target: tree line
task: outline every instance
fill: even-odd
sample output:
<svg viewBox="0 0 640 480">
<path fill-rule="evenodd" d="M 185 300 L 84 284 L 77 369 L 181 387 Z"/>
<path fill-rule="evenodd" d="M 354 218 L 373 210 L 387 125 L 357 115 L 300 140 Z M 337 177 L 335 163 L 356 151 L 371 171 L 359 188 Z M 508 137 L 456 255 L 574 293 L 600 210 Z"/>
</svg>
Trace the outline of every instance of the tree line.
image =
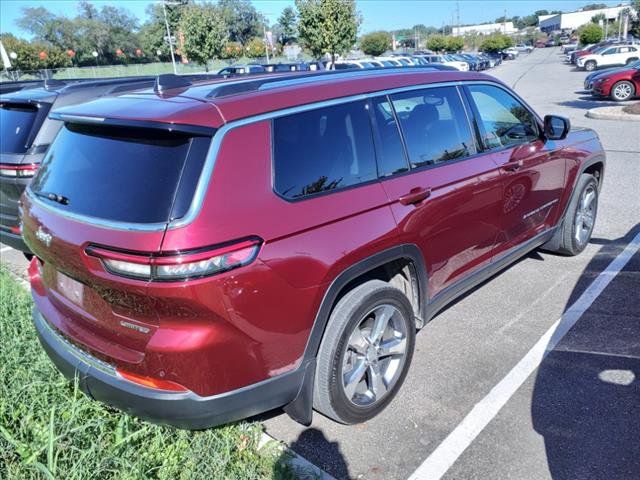
<svg viewBox="0 0 640 480">
<path fill-rule="evenodd" d="M 106 65 L 166 61 L 170 59 L 170 39 L 178 56 L 203 65 L 214 59 L 257 58 L 265 56 L 268 50 L 273 54 L 281 53 L 284 46 L 293 42 L 299 43 L 313 56 L 318 58 L 325 54 L 335 57 L 348 51 L 356 42 L 361 17 L 356 10 L 355 0 L 295 0 L 295 7 L 286 7 L 274 25 L 269 25 L 267 19 L 247 0 L 221 0 L 206 3 L 184 0 L 150 4 L 146 9 L 147 19 L 142 25 L 127 9 L 106 5 L 99 8 L 84 0 L 77 3 L 77 14 L 73 17 L 55 14 L 43 7 L 24 7 L 16 25 L 33 36 L 31 41 L 18 38 L 10 33 L 2 34 L 1 39 L 12 60 L 14 67 L 21 70 L 52 69 L 73 66 Z M 165 13 L 171 36 L 166 35 Z"/>
</svg>

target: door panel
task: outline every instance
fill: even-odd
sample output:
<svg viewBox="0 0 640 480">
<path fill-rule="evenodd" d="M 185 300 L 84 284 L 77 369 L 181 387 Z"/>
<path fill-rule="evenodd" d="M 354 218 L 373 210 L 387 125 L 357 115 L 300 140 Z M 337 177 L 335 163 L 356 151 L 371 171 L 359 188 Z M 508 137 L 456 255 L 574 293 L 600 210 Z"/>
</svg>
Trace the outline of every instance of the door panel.
<svg viewBox="0 0 640 480">
<path fill-rule="evenodd" d="M 490 261 L 495 240 L 499 232 L 502 191 L 499 170 L 490 155 L 477 155 L 475 141 L 459 93 L 455 87 L 439 87 L 392 96 L 393 111 L 385 101 L 373 101 L 372 107 L 380 136 L 386 139 L 398 134 L 396 124 L 400 123 L 409 162 L 413 170 L 383 179 L 382 183 L 391 203 L 391 209 L 399 227 L 400 243 L 415 243 L 423 253 L 429 279 L 429 298 L 433 296 L 466 274 Z M 393 152 L 385 147 L 386 163 Z M 401 158 L 406 153 L 398 149 L 394 154 Z"/>
<path fill-rule="evenodd" d="M 534 116 L 518 99 L 499 87 L 487 85 L 471 85 L 466 87 L 476 116 L 485 146 L 491 151 L 495 150 L 492 157 L 502 172 L 503 196 L 501 231 L 496 246 L 495 255 L 518 245 L 552 226 L 555 220 L 560 198 L 564 188 L 565 168 L 565 159 L 554 151 L 554 142 L 546 142 L 541 139 L 537 122 Z"/>
</svg>

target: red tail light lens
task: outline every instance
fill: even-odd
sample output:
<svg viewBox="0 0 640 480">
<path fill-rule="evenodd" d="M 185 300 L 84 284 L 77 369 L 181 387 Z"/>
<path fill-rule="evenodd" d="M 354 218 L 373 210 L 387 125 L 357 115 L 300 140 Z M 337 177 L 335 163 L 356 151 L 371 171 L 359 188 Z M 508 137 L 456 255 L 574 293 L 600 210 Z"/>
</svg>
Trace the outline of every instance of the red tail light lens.
<svg viewBox="0 0 640 480">
<path fill-rule="evenodd" d="M 38 164 L 15 165 L 11 164 L 0 164 L 0 176 L 19 178 L 28 178 L 33 177 L 35 173 L 39 166 Z"/>
<path fill-rule="evenodd" d="M 187 392 L 188 389 L 177 383 L 171 381 L 135 374 L 118 369 L 116 371 L 121 377 L 129 381 L 145 387 L 174 392 Z"/>
<path fill-rule="evenodd" d="M 259 251 L 262 241 L 256 238 L 237 242 L 217 248 L 187 252 L 169 255 L 139 254 L 125 253 L 99 247 L 88 247 L 86 251 L 89 255 L 100 258 L 106 270 L 114 274 L 132 278 L 154 281 L 167 281 L 186 280 L 208 276 L 227 271 L 247 265 L 254 261 Z"/>
</svg>

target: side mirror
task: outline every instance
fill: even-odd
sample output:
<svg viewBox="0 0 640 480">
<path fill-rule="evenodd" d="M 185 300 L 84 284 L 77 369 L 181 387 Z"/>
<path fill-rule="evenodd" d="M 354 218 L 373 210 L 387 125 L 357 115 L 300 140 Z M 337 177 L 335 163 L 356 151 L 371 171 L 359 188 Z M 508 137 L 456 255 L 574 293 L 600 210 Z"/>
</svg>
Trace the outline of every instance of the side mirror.
<svg viewBox="0 0 640 480">
<path fill-rule="evenodd" d="M 544 133 L 546 138 L 552 140 L 562 140 L 566 137 L 569 132 L 571 127 L 569 119 L 565 117 L 553 115 L 546 115 L 544 118 Z"/>
</svg>

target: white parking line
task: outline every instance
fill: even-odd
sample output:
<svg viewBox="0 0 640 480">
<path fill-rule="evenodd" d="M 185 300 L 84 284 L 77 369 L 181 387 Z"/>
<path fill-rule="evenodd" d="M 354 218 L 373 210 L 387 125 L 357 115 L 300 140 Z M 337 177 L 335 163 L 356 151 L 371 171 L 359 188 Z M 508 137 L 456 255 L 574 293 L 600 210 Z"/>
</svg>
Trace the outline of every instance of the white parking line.
<svg viewBox="0 0 640 480">
<path fill-rule="evenodd" d="M 472 442 L 497 414 L 518 389 L 536 369 L 549 352 L 553 349 L 612 280 L 617 275 L 640 248 L 640 232 L 626 247 L 589 286 L 582 294 L 549 329 L 508 374 L 479 402 L 473 408 L 462 421 L 428 457 L 409 478 L 409 480 L 436 480 L 442 477 Z"/>
</svg>

